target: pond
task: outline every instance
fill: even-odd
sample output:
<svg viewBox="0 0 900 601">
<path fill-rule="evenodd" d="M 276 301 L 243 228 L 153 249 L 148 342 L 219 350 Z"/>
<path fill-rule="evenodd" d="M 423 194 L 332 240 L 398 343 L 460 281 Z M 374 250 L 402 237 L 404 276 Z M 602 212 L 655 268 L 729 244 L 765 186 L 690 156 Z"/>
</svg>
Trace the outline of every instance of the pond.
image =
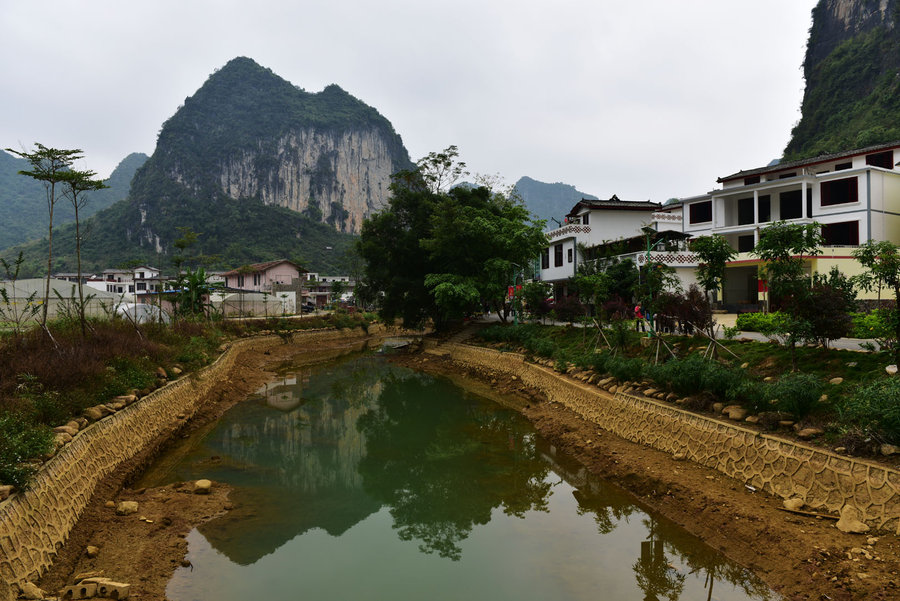
<svg viewBox="0 0 900 601">
<path fill-rule="evenodd" d="M 143 487 L 204 478 L 231 484 L 234 510 L 193 530 L 188 536 L 190 568 L 179 568 L 167 587 L 167 597 L 174 601 L 272 599 L 583 599 L 668 601 L 714 599 L 725 601 L 780 599 L 760 581 L 678 527 L 639 508 L 612 484 L 594 477 L 541 438 L 520 414 L 494 401 L 469 393 L 447 380 L 395 366 L 376 355 L 359 355 L 312 368 L 287 366 L 278 377 L 205 430 L 185 440 L 157 462 L 140 483 Z"/>
</svg>

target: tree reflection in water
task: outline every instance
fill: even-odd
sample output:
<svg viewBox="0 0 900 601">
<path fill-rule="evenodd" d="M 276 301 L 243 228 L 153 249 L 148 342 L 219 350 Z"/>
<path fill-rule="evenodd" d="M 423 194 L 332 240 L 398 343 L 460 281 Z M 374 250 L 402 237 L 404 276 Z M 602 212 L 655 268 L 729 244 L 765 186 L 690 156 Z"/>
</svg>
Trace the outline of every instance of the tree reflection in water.
<svg viewBox="0 0 900 601">
<path fill-rule="evenodd" d="M 460 402 L 458 393 L 428 377 L 406 377 L 385 379 L 378 406 L 359 418 L 358 427 L 367 440 L 367 455 L 360 461 L 359 469 L 366 492 L 388 506 L 400 539 L 417 540 L 422 551 L 458 561 L 462 557 L 461 545 L 476 525 L 488 524 L 493 508 L 500 508 L 508 515 L 521 517 L 529 510 L 546 511 L 551 484 L 547 482 L 548 466 L 537 453 L 534 436 L 512 412 L 481 401 Z"/>
</svg>

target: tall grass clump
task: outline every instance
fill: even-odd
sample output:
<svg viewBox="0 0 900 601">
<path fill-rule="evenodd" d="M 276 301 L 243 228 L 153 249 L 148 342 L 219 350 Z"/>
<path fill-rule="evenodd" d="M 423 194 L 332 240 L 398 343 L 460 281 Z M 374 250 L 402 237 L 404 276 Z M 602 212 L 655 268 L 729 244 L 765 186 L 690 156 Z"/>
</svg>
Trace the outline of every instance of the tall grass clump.
<svg viewBox="0 0 900 601">
<path fill-rule="evenodd" d="M 791 413 L 795 418 L 800 419 L 810 414 L 817 406 L 824 389 L 824 383 L 822 379 L 812 374 L 796 372 L 786 374 L 779 380 L 771 386 L 770 394 L 777 399 L 776 408 L 781 411 Z"/>
<path fill-rule="evenodd" d="M 854 395 L 845 401 L 842 411 L 843 415 L 850 421 L 857 423 L 869 433 L 884 441 L 900 445 L 900 380 L 893 377 L 880 379 L 858 388 Z"/>
<path fill-rule="evenodd" d="M 28 481 L 36 469 L 35 465 L 27 462 L 32 459 L 47 454 L 52 450 L 53 442 L 53 433 L 49 427 L 31 422 L 26 416 L 9 412 L 2 412 L 0 416 L 0 484 L 10 484 L 20 489 L 27 486 Z"/>
</svg>

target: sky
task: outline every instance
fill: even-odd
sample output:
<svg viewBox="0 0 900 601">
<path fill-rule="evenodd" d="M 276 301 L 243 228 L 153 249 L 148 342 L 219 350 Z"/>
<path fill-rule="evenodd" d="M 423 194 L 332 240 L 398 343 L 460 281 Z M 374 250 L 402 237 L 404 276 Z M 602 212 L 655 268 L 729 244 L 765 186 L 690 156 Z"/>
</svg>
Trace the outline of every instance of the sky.
<svg viewBox="0 0 900 601">
<path fill-rule="evenodd" d="M 562 182 L 602 198 L 658 201 L 701 194 L 717 188 L 717 177 L 765 165 L 780 156 L 798 119 L 804 84 L 802 66 L 814 0 L 553 0 L 378 0 L 253 0 L 157 0 L 138 2 L 115 0 L 0 0 L 0 87 L 0 148 L 32 149 L 35 142 L 56 148 L 82 148 L 85 158 L 76 166 L 106 176 L 131 152 L 153 153 L 160 127 L 212 73 L 236 56 L 246 56 L 305 90 L 316 93 L 332 82 L 376 109 L 391 122 L 414 160 L 456 144 L 471 173 L 500 176 L 510 185 L 524 175 L 543 182 Z"/>
</svg>

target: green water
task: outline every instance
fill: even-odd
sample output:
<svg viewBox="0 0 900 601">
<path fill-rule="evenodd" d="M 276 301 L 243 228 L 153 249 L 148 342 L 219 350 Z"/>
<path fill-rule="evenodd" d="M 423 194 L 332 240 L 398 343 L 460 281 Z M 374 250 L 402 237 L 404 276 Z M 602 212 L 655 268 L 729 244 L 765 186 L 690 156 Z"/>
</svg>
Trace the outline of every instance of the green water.
<svg viewBox="0 0 900 601">
<path fill-rule="evenodd" d="M 389 365 L 378 356 L 358 356 L 326 365 L 285 370 L 283 375 L 245 402 L 234 407 L 218 423 L 172 450 L 144 477 L 144 487 L 203 477 L 232 484 L 235 510 L 190 532 L 188 558 L 194 567 L 178 569 L 166 591 L 170 600 L 368 599 L 403 600 L 445 599 L 726 601 L 777 599 L 761 582 L 679 528 L 641 510 L 611 484 L 593 477 L 541 439 L 520 415 L 488 400 L 465 392 L 448 381 Z"/>
</svg>

